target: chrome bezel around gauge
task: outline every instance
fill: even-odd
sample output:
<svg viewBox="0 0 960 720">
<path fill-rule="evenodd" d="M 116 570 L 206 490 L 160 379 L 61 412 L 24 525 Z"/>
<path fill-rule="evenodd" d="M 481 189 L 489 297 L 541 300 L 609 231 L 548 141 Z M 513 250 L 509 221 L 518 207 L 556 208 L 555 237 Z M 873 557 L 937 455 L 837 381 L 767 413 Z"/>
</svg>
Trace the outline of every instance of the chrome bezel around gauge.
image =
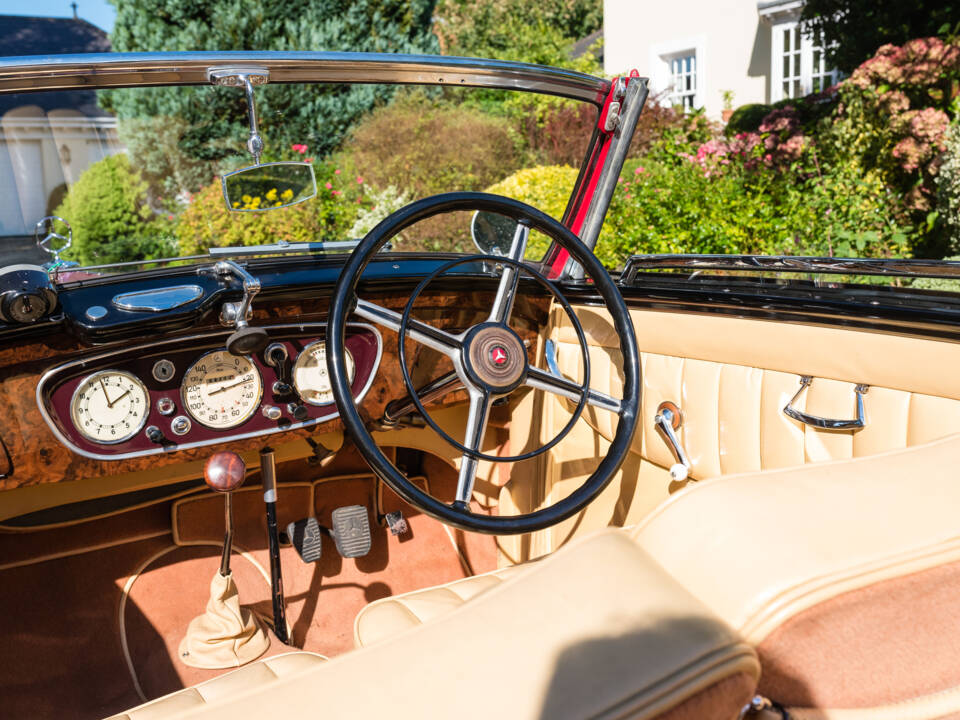
<svg viewBox="0 0 960 720">
<path fill-rule="evenodd" d="M 299 353 L 291 369 L 291 378 L 293 386 L 298 395 L 306 404 L 317 407 L 322 407 L 335 404 L 331 392 L 331 400 L 323 402 L 309 399 L 305 396 L 297 382 L 297 371 L 300 366 L 301 359 L 310 356 L 312 349 L 318 346 L 325 350 L 325 340 L 317 340 L 306 345 Z M 352 385 L 355 378 L 356 372 L 356 365 L 355 360 L 349 350 L 344 349 L 349 360 L 348 369 L 349 380 Z M 317 391 L 311 388 L 307 390 Z"/>
<path fill-rule="evenodd" d="M 228 350 L 222 348 L 213 350 L 203 354 L 189 365 L 183 374 L 180 387 L 180 394 L 183 411 L 188 418 L 209 429 L 217 431 L 233 430 L 246 422 L 254 415 L 261 404 L 263 395 L 263 378 L 253 359 L 250 355 L 233 355 L 242 359 L 247 362 L 251 369 L 257 385 L 257 390 L 254 398 L 244 414 L 239 418 L 226 425 L 214 425 L 207 422 L 191 409 L 187 391 L 187 379 L 196 366 L 201 363 L 207 358 L 219 354 L 232 355 Z"/>
<path fill-rule="evenodd" d="M 83 377 L 77 385 L 72 394 L 69 405 L 69 419 L 80 435 L 89 442 L 101 445 L 115 445 L 129 440 L 142 430 L 146 423 L 151 411 L 150 402 L 150 394 L 145 384 L 135 375 L 128 371 L 116 369 L 103 369 Z M 75 409 L 81 389 L 91 381 L 108 375 L 119 375 L 133 382 L 143 394 L 144 402 L 143 415 L 138 425 L 125 435 L 111 439 L 102 439 L 91 436 L 76 422 Z"/>
</svg>

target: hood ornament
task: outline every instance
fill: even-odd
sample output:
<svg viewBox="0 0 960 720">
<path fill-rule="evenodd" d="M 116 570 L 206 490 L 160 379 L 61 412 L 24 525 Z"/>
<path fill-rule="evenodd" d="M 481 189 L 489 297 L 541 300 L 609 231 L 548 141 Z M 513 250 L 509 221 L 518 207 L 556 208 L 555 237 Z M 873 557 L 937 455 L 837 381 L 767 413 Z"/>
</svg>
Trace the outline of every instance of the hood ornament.
<svg viewBox="0 0 960 720">
<path fill-rule="evenodd" d="M 44 269 L 51 273 L 64 268 L 77 267 L 79 263 L 61 260 L 60 255 L 72 246 L 72 228 L 66 220 L 57 216 L 45 216 L 36 223 L 34 234 L 38 247 L 54 257 L 51 261 L 43 265 Z M 58 239 L 62 244 L 56 247 L 51 244 Z"/>
</svg>

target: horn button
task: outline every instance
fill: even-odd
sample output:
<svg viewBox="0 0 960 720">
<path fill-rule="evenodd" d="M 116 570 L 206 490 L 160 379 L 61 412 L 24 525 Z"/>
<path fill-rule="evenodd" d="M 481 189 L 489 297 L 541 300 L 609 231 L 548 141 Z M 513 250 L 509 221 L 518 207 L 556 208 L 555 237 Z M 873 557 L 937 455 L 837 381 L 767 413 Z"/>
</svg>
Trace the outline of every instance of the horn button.
<svg viewBox="0 0 960 720">
<path fill-rule="evenodd" d="M 465 350 L 463 357 L 465 369 L 471 380 L 495 393 L 506 393 L 512 391 L 523 381 L 527 365 L 527 355 L 525 346 L 517 334 L 505 325 L 491 323 L 476 326 L 470 330 L 464 340 Z"/>
</svg>

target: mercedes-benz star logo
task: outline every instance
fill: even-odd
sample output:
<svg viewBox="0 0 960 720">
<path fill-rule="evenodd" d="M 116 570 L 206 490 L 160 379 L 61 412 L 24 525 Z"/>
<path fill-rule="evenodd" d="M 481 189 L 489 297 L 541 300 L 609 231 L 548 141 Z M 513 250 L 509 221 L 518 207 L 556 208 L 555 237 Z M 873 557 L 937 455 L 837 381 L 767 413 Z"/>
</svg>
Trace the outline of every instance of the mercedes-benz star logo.
<svg viewBox="0 0 960 720">
<path fill-rule="evenodd" d="M 506 349 L 501 345 L 495 345 L 490 352 L 491 359 L 494 365 L 501 367 L 505 365 L 508 361 L 508 355 Z"/>
</svg>

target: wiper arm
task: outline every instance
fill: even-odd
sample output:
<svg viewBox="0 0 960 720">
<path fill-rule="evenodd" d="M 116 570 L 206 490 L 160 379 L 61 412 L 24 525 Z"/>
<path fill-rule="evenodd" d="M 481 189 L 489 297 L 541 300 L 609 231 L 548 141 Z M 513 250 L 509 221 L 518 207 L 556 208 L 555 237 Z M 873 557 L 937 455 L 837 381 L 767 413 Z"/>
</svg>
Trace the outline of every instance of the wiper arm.
<svg viewBox="0 0 960 720">
<path fill-rule="evenodd" d="M 251 246 L 211 247 L 207 251 L 210 257 L 228 257 L 273 254 L 320 252 L 350 252 L 361 242 L 360 238 L 355 240 L 291 243 L 284 241 L 270 244 Z"/>
<path fill-rule="evenodd" d="M 276 243 L 252 246 L 209 247 L 208 252 L 209 257 L 226 257 L 274 254 L 321 252 L 350 252 L 360 244 L 361 239 L 354 239 L 350 240 L 291 243 L 284 241 Z M 379 252 L 389 252 L 392 248 L 392 243 L 388 242 L 381 248 Z"/>
</svg>

